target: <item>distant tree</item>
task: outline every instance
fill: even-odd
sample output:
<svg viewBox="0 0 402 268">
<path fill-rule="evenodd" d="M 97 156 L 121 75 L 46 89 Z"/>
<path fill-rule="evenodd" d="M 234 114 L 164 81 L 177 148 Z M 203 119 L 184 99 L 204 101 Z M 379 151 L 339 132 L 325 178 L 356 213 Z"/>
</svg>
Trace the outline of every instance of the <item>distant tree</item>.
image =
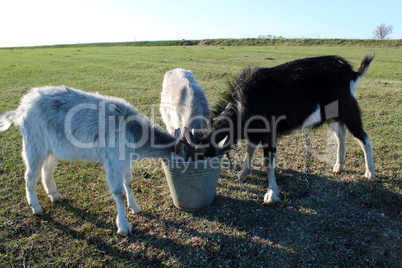
<svg viewBox="0 0 402 268">
<path fill-rule="evenodd" d="M 260 35 L 256 38 L 261 39 L 287 39 L 281 36 L 277 36 L 269 34 L 267 35 Z"/>
<path fill-rule="evenodd" d="M 391 25 L 388 26 L 384 23 L 379 26 L 373 31 L 374 37 L 374 38 L 382 40 L 385 39 L 387 39 L 387 36 L 391 34 L 393 30 L 393 26 Z"/>
</svg>

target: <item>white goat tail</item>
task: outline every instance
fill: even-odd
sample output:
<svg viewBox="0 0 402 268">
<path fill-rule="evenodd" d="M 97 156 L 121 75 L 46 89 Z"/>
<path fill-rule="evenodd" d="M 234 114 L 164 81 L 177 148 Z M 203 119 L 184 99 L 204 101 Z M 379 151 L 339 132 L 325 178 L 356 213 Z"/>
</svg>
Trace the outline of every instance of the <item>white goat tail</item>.
<svg viewBox="0 0 402 268">
<path fill-rule="evenodd" d="M 8 129 L 11 125 L 15 121 L 16 113 L 15 111 L 12 111 L 8 112 L 4 113 L 6 114 L 0 115 L 0 132 L 2 132 Z"/>
</svg>

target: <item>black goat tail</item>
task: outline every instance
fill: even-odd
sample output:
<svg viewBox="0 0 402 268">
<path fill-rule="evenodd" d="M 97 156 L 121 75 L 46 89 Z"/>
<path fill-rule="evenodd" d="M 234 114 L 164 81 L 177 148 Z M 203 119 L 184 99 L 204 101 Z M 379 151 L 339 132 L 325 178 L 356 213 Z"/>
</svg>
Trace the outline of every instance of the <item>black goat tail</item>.
<svg viewBox="0 0 402 268">
<path fill-rule="evenodd" d="M 367 72 L 369 68 L 370 64 L 374 58 L 375 56 L 375 54 L 371 54 L 373 55 L 366 55 L 363 59 L 359 68 L 357 71 L 357 73 L 358 77 L 362 76 L 367 73 Z"/>
</svg>

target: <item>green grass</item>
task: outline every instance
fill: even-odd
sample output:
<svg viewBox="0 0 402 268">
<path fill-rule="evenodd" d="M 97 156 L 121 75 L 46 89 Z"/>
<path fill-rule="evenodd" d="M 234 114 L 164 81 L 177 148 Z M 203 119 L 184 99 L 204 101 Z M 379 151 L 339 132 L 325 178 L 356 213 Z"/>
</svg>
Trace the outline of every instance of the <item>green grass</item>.
<svg viewBox="0 0 402 268">
<path fill-rule="evenodd" d="M 46 49 L 51 48 L 61 48 L 84 47 L 112 47 L 116 46 L 120 47 L 125 46 L 146 46 L 148 47 L 163 46 L 199 45 L 206 46 L 273 46 L 277 45 L 282 46 L 312 46 L 359 47 L 393 48 L 400 48 L 402 45 L 402 39 L 381 40 L 375 39 L 313 39 L 309 38 L 303 39 L 296 39 L 274 38 L 270 39 L 266 38 L 247 38 L 243 39 L 216 39 L 194 40 L 179 40 L 157 41 L 118 42 L 116 43 L 111 42 L 107 43 L 76 44 L 72 45 L 56 45 L 32 47 L 30 48 L 42 48 Z M 19 49 L 18 47 L 14 49 Z"/>
<path fill-rule="evenodd" d="M 331 172 L 334 161 L 334 149 L 333 140 L 325 128 L 309 132 L 311 147 L 321 158 L 312 158 L 308 197 L 302 195 L 308 187 L 303 177 L 305 151 L 300 133 L 296 132 L 279 140 L 276 176 L 284 200 L 277 206 L 263 206 L 261 199 L 255 200 L 247 196 L 228 169 L 225 161 L 219 180 L 216 198 L 211 207 L 203 211 L 192 213 L 181 211 L 173 206 L 166 180 L 159 160 L 134 164 L 132 188 L 143 211 L 140 215 L 129 214 L 129 221 L 133 228 L 133 236 L 122 238 L 116 234 L 115 218 L 117 210 L 104 180 L 104 171 L 101 164 L 61 162 L 55 174 L 56 184 L 65 201 L 59 204 L 52 204 L 40 184 L 38 188 L 39 200 L 46 213 L 42 216 L 34 216 L 26 202 L 23 177 L 25 169 L 21 156 L 21 136 L 16 127 L 0 134 L 0 267 L 98 266 L 119 267 L 133 266 L 226 267 L 338 266 L 363 267 L 399 267 L 401 260 L 401 139 L 401 50 L 397 48 L 302 46 L 135 46 L 76 46 L 10 49 L 0 49 L 0 113 L 17 108 L 20 99 L 30 87 L 62 84 L 81 89 L 124 98 L 157 122 L 162 123 L 158 108 L 163 76 L 166 71 L 178 67 L 192 70 L 196 78 L 204 88 L 212 105 L 216 103 L 231 78 L 244 67 L 257 65 L 269 67 L 302 57 L 335 54 L 347 58 L 356 69 L 364 55 L 376 51 L 376 56 L 368 74 L 359 84 L 356 92 L 362 111 L 365 128 L 373 144 L 377 179 L 369 180 L 360 177 L 364 172 L 363 153 L 352 137 L 348 136 L 345 172 L 336 175 Z M 262 152 L 258 151 L 255 160 L 256 166 L 253 170 L 245 186 L 263 195 L 267 185 L 263 169 L 258 165 Z M 244 143 L 239 143 L 238 152 L 231 152 L 238 169 L 244 153 Z"/>
</svg>

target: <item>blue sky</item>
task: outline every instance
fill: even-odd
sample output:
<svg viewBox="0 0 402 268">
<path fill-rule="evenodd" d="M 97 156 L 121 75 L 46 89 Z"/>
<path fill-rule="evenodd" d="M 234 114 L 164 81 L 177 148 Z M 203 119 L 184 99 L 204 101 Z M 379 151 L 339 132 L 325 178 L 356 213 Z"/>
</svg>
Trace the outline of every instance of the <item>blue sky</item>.
<svg viewBox="0 0 402 268">
<path fill-rule="evenodd" d="M 365 39 L 373 37 L 372 31 L 382 23 L 393 25 L 394 29 L 390 37 L 396 39 L 402 39 L 402 0 L 384 0 L 380 1 L 366 0 L 272 0 L 220 0 L 187 1 L 169 0 L 48 0 L 7 0 L 0 3 L 0 47 L 62 44 L 154 40 L 203 39 L 214 38 L 253 38 L 268 34 L 290 38 L 350 38 Z"/>
</svg>

